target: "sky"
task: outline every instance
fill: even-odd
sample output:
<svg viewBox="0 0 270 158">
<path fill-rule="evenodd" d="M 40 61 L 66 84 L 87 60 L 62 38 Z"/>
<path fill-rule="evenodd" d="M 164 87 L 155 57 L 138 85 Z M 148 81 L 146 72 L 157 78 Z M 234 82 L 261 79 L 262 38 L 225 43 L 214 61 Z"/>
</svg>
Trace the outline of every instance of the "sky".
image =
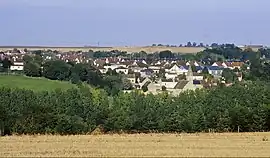
<svg viewBox="0 0 270 158">
<path fill-rule="evenodd" d="M 0 0 L 0 45 L 59 46 L 83 46 L 87 45 L 98 46 L 136 46 L 149 45 L 156 43 L 175 45 L 184 44 L 190 41 L 199 43 L 201 42 L 210 44 L 214 42 L 223 43 L 234 43 L 238 45 L 251 44 L 259 44 L 270 45 L 270 11 L 268 8 L 270 5 L 270 0 Z"/>
</svg>

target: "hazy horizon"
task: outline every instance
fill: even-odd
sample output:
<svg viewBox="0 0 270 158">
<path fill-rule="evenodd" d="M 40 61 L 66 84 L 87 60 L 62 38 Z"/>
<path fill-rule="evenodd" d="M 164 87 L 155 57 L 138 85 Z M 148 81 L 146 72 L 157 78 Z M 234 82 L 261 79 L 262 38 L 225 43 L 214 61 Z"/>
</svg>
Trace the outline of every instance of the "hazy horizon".
<svg viewBox="0 0 270 158">
<path fill-rule="evenodd" d="M 1 20 L 0 31 L 0 45 L 41 46 L 83 46 L 88 45 L 97 46 L 98 42 L 102 46 L 127 46 L 137 45 L 166 44 L 175 45 L 184 44 L 189 41 L 193 42 L 209 44 L 214 42 L 221 43 L 234 43 L 238 45 L 251 44 L 259 44 L 270 45 L 267 35 L 270 33 L 270 24 L 267 20 L 267 16 L 270 12 L 267 8 L 270 4 L 270 1 L 264 0 L 239 0 L 235 1 L 231 0 L 222 1 L 212 0 L 196 1 L 198 0 L 146 0 L 148 1 L 138 0 L 135 1 L 117 0 L 112 1 L 106 0 L 23 0 L 0 0 L 0 16 Z"/>
</svg>

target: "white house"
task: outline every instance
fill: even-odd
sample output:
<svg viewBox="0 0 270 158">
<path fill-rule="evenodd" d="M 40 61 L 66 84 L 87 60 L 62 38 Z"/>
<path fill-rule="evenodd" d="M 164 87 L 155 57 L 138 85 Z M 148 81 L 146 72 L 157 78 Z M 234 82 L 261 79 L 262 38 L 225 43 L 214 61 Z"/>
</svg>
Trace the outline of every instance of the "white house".
<svg viewBox="0 0 270 158">
<path fill-rule="evenodd" d="M 193 74 L 193 80 L 195 80 L 202 81 L 203 79 L 203 74 Z"/>
<path fill-rule="evenodd" d="M 144 69 L 140 71 L 141 78 L 142 77 L 148 77 L 153 75 L 154 73 L 155 72 L 151 69 Z"/>
<path fill-rule="evenodd" d="M 169 89 L 174 89 L 176 86 L 178 82 L 161 82 L 161 83 L 160 87 L 164 86 Z"/>
<path fill-rule="evenodd" d="M 10 70 L 13 71 L 23 71 L 24 67 L 24 63 L 22 62 L 14 62 L 13 65 L 10 66 Z"/>
<path fill-rule="evenodd" d="M 214 76 L 221 76 L 223 71 L 223 68 L 222 67 L 214 66 L 209 66 L 211 67 L 207 67 L 209 74 L 213 75 Z"/>
<path fill-rule="evenodd" d="M 165 73 L 166 80 L 167 79 L 174 79 L 178 76 L 177 73 Z"/>
<path fill-rule="evenodd" d="M 166 69 L 166 72 L 171 73 L 175 73 L 179 75 L 180 74 L 187 74 L 188 70 L 188 67 L 186 66 L 180 66 L 180 67 L 175 64 L 176 65 L 173 65 L 170 69 Z"/>
<path fill-rule="evenodd" d="M 139 72 L 140 74 L 141 70 L 143 70 L 147 68 L 143 68 L 136 66 L 128 66 L 128 68 L 135 72 Z"/>
<path fill-rule="evenodd" d="M 115 72 L 119 73 L 128 74 L 128 68 L 122 66 L 114 69 L 117 71 Z"/>
<path fill-rule="evenodd" d="M 188 61 L 187 63 L 186 61 L 186 66 L 194 65 L 195 66 L 200 66 L 197 62 L 197 61 L 192 62 Z"/>
<path fill-rule="evenodd" d="M 224 62 L 215 62 L 210 66 L 219 67 L 227 68 L 229 66 Z"/>
<path fill-rule="evenodd" d="M 126 65 L 118 64 L 112 64 L 110 65 L 105 65 L 104 67 L 106 70 L 111 69 L 113 70 L 117 68 L 124 67 L 125 69 Z"/>
<path fill-rule="evenodd" d="M 150 66 L 149 69 L 151 69 L 155 72 L 153 73 L 159 73 L 161 67 L 159 66 Z"/>
</svg>

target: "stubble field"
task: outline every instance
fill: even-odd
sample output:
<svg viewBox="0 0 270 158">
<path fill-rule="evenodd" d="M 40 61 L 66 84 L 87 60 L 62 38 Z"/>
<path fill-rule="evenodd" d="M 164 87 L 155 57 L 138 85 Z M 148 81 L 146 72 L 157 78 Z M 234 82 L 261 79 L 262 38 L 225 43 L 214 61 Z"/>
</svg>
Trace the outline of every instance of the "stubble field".
<svg viewBox="0 0 270 158">
<path fill-rule="evenodd" d="M 24 50 L 25 48 L 29 50 L 56 50 L 61 52 L 74 51 L 87 51 L 91 50 L 96 51 L 110 51 L 114 50 L 125 51 L 129 53 L 136 52 L 144 51 L 147 53 L 151 53 L 158 52 L 162 51 L 169 50 L 175 53 L 196 53 L 204 50 L 206 48 L 202 47 L 175 47 L 157 46 L 137 46 L 119 47 L 25 47 L 14 47 L 8 46 L 10 47 L 0 47 L 0 51 L 3 51 L 12 50 L 15 48 L 19 49 L 20 50 Z"/>
<path fill-rule="evenodd" d="M 229 133 L 217 134 L 201 133 L 199 134 L 138 134 L 130 135 L 126 134 L 116 135 L 92 135 L 58 136 L 43 135 L 41 136 L 12 136 L 0 137 L 0 157 L 12 157 L 16 156 L 23 157 L 21 156 L 28 157 L 46 156 L 55 157 L 81 157 L 88 156 L 86 157 L 95 156 L 93 157 L 102 156 L 110 157 L 145 156 L 186 156 L 195 157 L 199 156 L 210 157 L 255 157 L 270 157 L 270 133 L 234 133 L 236 134 Z"/>
</svg>

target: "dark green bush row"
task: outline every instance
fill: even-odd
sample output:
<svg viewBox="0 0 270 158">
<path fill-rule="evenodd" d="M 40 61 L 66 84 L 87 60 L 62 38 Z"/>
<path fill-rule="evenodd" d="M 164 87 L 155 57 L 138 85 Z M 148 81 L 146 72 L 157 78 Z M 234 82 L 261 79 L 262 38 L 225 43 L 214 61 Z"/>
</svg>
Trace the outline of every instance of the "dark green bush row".
<svg viewBox="0 0 270 158">
<path fill-rule="evenodd" d="M 84 134 L 92 131 L 98 126 L 103 126 L 106 131 L 118 131 L 122 130 L 128 132 L 134 131 L 141 132 L 153 131 L 164 132 L 208 132 L 209 130 L 217 132 L 236 131 L 244 132 L 255 131 L 269 131 L 270 127 L 270 88 L 262 84 L 249 83 L 245 85 L 236 85 L 231 87 L 208 90 L 189 91 L 181 94 L 177 97 L 170 96 L 164 93 L 159 95 L 145 95 L 138 92 L 127 94 L 121 93 L 113 98 L 109 97 L 103 90 L 90 88 L 83 86 L 77 89 L 73 89 L 66 91 L 58 90 L 54 92 L 34 92 L 29 90 L 25 90 L 4 88 L 0 88 L 0 120 L 1 132 L 9 133 L 28 134 L 40 133 L 65 134 Z"/>
</svg>

